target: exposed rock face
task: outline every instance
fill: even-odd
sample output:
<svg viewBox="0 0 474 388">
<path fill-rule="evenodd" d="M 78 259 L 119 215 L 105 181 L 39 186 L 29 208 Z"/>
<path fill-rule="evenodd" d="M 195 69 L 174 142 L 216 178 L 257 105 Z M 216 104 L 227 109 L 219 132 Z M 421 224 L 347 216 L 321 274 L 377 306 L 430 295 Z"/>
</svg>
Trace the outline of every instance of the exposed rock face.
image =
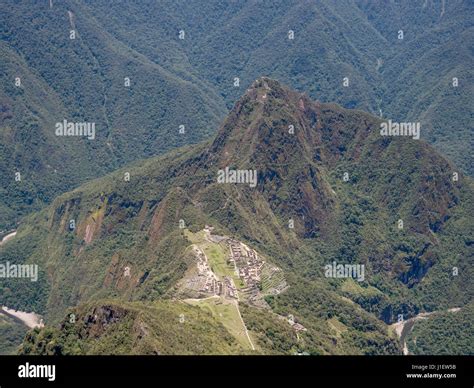
<svg viewBox="0 0 474 388">
<path fill-rule="evenodd" d="M 94 308 L 92 312 L 84 317 L 83 321 L 85 325 L 84 329 L 86 334 L 91 337 L 99 337 L 106 331 L 109 326 L 119 322 L 124 318 L 130 313 L 126 310 L 115 306 L 107 305 Z"/>
</svg>

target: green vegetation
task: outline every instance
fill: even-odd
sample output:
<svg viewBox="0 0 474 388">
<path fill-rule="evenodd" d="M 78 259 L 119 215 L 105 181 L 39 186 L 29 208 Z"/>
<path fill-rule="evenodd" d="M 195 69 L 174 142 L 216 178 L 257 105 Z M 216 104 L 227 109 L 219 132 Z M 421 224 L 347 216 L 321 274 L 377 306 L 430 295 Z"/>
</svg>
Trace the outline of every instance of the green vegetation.
<svg viewBox="0 0 474 388">
<path fill-rule="evenodd" d="M 229 333 L 206 312 L 196 307 L 174 301 L 158 301 L 150 303 L 127 303 L 116 300 L 104 300 L 82 305 L 71 311 L 63 320 L 59 329 L 51 327 L 29 331 L 19 354 L 101 354 L 205 354 L 232 354 L 241 352 L 243 349 Z M 74 319 L 70 320 L 73 313 Z"/>
<path fill-rule="evenodd" d="M 51 9 L 48 4 L 23 4 L 10 1 L 2 4 L 0 14 L 0 71 L 0 141 L 2 152 L 0 163 L 2 196 L 5 200 L 0 208 L 0 229 L 15 227 L 22 216 L 51 202 L 59 194 L 69 190 L 81 183 L 109 172 L 135 160 L 159 154 L 182 145 L 195 143 L 208 137 L 227 111 L 223 99 L 203 81 L 187 70 L 165 67 L 119 39 L 107 30 L 111 23 L 109 17 L 105 25 L 96 18 L 100 11 L 91 9 L 82 1 L 57 2 Z M 64 120 L 75 122 L 94 122 L 96 130 L 95 140 L 55 136 L 55 124 Z M 73 13 L 71 17 L 76 31 L 76 39 L 70 39 L 71 24 L 67 12 Z M 106 15 L 121 8 L 118 4 L 109 8 Z M 186 130 L 183 136 L 178 133 L 179 125 L 184 125 Z M 15 172 L 21 172 L 21 182 L 15 181 Z M 119 24 L 123 25 L 132 14 L 128 14 Z M 16 77 L 21 79 L 21 86 L 14 85 Z M 160 39 L 160 45 L 167 46 L 167 39 Z M 125 78 L 130 79 L 130 87 L 125 86 Z"/>
<path fill-rule="evenodd" d="M 302 340 L 298 337 L 296 333 L 290 326 L 286 320 L 269 311 L 262 309 L 256 309 L 249 306 L 244 303 L 239 303 L 240 311 L 253 342 L 259 353 L 266 354 L 294 354 L 308 348 L 306 345 L 307 336 Z"/>
<path fill-rule="evenodd" d="M 407 344 L 410 354 L 421 355 L 474 355 L 474 343 L 473 339 L 474 327 L 473 321 L 474 311 L 473 302 L 458 311 L 452 311 L 438 312 L 431 315 L 426 319 L 417 320 L 412 330 L 406 338 Z"/>
<path fill-rule="evenodd" d="M 204 230 L 194 234 L 190 232 L 186 231 L 185 234 L 188 240 L 197 245 L 205 254 L 209 262 L 209 265 L 212 271 L 221 279 L 225 276 L 230 276 L 237 282 L 239 277 L 236 277 L 234 269 L 227 262 L 229 254 L 228 249 L 225 245 L 214 243 L 205 239 Z"/>
<path fill-rule="evenodd" d="M 201 245 L 215 271 L 224 275 L 230 271 L 222 246 L 205 242 L 201 231 L 205 225 L 214 225 L 216 233 L 241 240 L 283 270 L 289 288 L 279 294 L 264 296 L 272 311 L 242 306 L 242 314 L 259 351 L 276 353 L 345 354 L 401 354 L 400 343 L 387 328 L 402 313 L 406 320 L 420 312 L 466 306 L 472 298 L 472 224 L 474 186 L 471 178 L 462 174 L 457 182 L 452 181 L 453 166 L 425 142 L 402 138 L 381 138 L 378 131 L 380 120 L 366 113 L 312 101 L 305 95 L 289 90 L 270 78 L 259 78 L 237 103 L 213 140 L 134 164 L 61 195 L 47 208 L 26 218 L 13 240 L 0 249 L 0 262 L 10 257 L 26 262 L 36 262 L 42 270 L 41 286 L 26 292 L 20 282 L 10 282 L 7 292 L 0 292 L 0 303 L 16 302 L 16 308 L 33 305 L 50 327 L 60 323 L 67 309 L 107 298 L 147 304 L 157 302 L 183 304 L 174 299 L 177 284 L 189 268 L 189 246 L 194 243 Z M 257 188 L 216 183 L 216 172 L 224 166 L 258 169 L 259 177 Z M 329 279 L 324 276 L 324 265 L 333 262 L 365 264 L 365 281 L 360 284 L 342 279 Z M 233 339 L 239 329 L 215 319 L 219 308 L 207 305 L 207 315 Z M 306 330 L 288 336 L 288 324 L 283 321 L 290 313 Z M 287 133 L 288 123 L 296 123 L 294 136 Z M 123 181 L 123 171 L 131 171 L 131 182 Z M 69 230 L 69 219 L 76 219 L 76 229 Z M 397 229 L 398 219 L 404 219 L 404 229 Z M 351 178 L 347 183 L 342 178 L 346 170 Z M 98 349 L 88 347 L 79 351 L 89 353 Z M 287 227 L 290 219 L 294 220 L 294 228 Z M 79 352 L 68 346 L 64 352 Z M 124 275 L 127 266 L 131 276 Z"/>
<path fill-rule="evenodd" d="M 395 337 L 389 333 L 386 325 L 371 314 L 367 312 L 350 300 L 328 290 L 316 281 L 301 281 L 297 283 L 291 282 L 291 286 L 286 292 L 274 297 L 267 297 L 267 300 L 275 313 L 282 315 L 293 314 L 308 330 L 300 334 L 304 345 L 300 349 L 311 354 L 364 354 L 368 355 L 385 354 L 400 354 L 400 349 Z M 335 321 L 340 322 L 335 331 Z"/>
<path fill-rule="evenodd" d="M 255 79 L 264 75 L 277 79 L 323 102 L 335 102 L 345 107 L 360 109 L 395 120 L 421 122 L 422 136 L 454 161 L 459 168 L 472 175 L 474 166 L 471 150 L 470 104 L 472 100 L 472 52 L 467 42 L 472 40 L 471 19 L 474 4 L 462 0 L 392 3 L 382 6 L 361 0 L 341 2 L 325 1 L 296 3 L 280 0 L 269 2 L 242 1 L 236 2 L 206 1 L 198 3 L 181 0 L 130 2 L 67 0 L 56 2 L 51 9 L 48 3 L 34 4 L 7 0 L 2 2 L 0 13 L 0 127 L 0 195 L 5 199 L 0 205 L 0 230 L 14 228 L 23 216 L 52 202 L 57 195 L 133 161 L 160 154 L 178 146 L 196 143 L 211 136 L 227 112 Z M 96 140 L 54 136 L 54 125 L 63 120 L 96 122 Z M 21 182 L 14 181 L 15 171 L 22 174 Z M 293 40 L 287 39 L 290 28 L 296 34 Z M 76 40 L 69 39 L 72 27 L 76 32 Z M 233 86 L 235 76 L 240 78 L 240 87 Z M 178 39 L 179 30 L 185 31 L 185 39 Z M 16 76 L 21 78 L 21 86 L 14 86 Z M 179 125 L 184 125 L 186 134 L 179 134 Z M 398 30 L 405 32 L 403 40 L 398 39 Z M 458 78 L 459 86 L 453 88 L 453 78 Z M 125 86 L 125 78 L 130 78 L 130 86 Z M 350 86 L 342 85 L 346 76 Z"/>
<path fill-rule="evenodd" d="M 7 355 L 16 354 L 18 349 L 22 342 L 28 329 L 21 323 L 6 315 L 0 312 L 0 355 Z"/>
<path fill-rule="evenodd" d="M 236 301 L 227 301 L 217 296 L 216 297 L 212 297 L 201 300 L 187 300 L 187 303 L 198 306 L 205 311 L 209 311 L 217 321 L 222 323 L 226 328 L 236 339 L 243 349 L 252 350 L 252 343 L 247 336 L 245 325 L 240 316 L 239 307 Z"/>
</svg>

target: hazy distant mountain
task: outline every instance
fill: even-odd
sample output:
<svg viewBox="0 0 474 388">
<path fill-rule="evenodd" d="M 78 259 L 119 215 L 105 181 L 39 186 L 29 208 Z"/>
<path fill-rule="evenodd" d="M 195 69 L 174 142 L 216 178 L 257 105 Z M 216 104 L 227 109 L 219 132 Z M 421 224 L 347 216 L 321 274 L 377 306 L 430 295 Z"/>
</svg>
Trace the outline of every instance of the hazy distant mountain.
<svg viewBox="0 0 474 388">
<path fill-rule="evenodd" d="M 197 142 L 210 136 L 224 115 L 255 78 L 265 75 L 278 79 L 322 102 L 336 102 L 347 108 L 357 108 L 400 121 L 421 122 L 421 135 L 469 174 L 473 174 L 472 143 L 472 2 L 457 0 L 447 2 L 426 0 L 375 3 L 367 1 L 244 1 L 232 2 L 210 1 L 70 1 L 4 1 L 0 7 L 0 124 L 2 204 L 0 208 L 0 229 L 10 229 L 25 214 L 52 201 L 56 195 L 132 161 L 161 153 L 174 147 Z M 66 120 L 77 122 L 95 122 L 96 140 L 58 137 L 54 134 L 55 124 Z M 15 181 L 15 172 L 21 172 L 21 183 Z M 16 78 L 20 78 L 21 85 L 15 86 Z"/>
<path fill-rule="evenodd" d="M 211 128 L 221 120 L 226 111 L 222 98 L 203 81 L 188 73 L 171 71 L 111 35 L 101 23 L 94 18 L 94 12 L 80 2 L 53 2 L 53 8 L 46 2 L 3 2 L 0 7 L 1 49 L 0 123 L 2 151 L 1 166 L 2 191 L 1 228 L 9 227 L 25 213 L 51 201 L 57 195 L 87 180 L 104 174 L 126 163 L 182 145 L 204 139 L 212 133 Z M 95 124 L 95 139 L 56 136 L 55 126 L 64 120 L 71 122 L 91 122 Z M 21 172 L 21 183 L 15 182 L 15 172 Z M 182 124 L 186 130 L 182 136 L 178 130 Z M 14 86 L 17 78 L 21 81 L 19 86 Z M 71 31 L 78 34 L 71 40 Z"/>
</svg>

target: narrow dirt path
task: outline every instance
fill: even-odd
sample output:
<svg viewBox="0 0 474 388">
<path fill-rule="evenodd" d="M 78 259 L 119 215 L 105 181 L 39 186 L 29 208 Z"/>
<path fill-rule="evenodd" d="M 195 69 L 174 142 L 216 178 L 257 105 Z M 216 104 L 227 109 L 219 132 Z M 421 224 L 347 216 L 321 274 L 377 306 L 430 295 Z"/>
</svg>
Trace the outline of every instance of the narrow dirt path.
<svg viewBox="0 0 474 388">
<path fill-rule="evenodd" d="M 235 301 L 235 306 L 237 310 L 239 316 L 243 327 L 247 338 L 251 346 L 252 350 L 256 350 L 255 349 L 254 345 L 250 337 L 244 321 L 241 315 L 239 307 L 238 301 Z"/>
</svg>

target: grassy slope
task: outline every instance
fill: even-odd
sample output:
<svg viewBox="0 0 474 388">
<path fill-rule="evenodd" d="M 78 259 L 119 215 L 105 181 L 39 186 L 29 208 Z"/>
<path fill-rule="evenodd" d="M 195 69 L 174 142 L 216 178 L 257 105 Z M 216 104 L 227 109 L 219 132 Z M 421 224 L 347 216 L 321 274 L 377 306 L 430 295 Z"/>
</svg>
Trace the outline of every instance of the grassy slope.
<svg viewBox="0 0 474 388">
<path fill-rule="evenodd" d="M 152 303 L 126 302 L 115 300 L 103 300 L 84 304 L 68 313 L 61 325 L 61 330 L 50 328 L 30 331 L 20 351 L 23 354 L 202 354 L 239 354 L 243 349 L 221 324 L 214 320 L 210 314 L 198 308 L 174 301 L 157 301 Z M 71 323 L 71 314 L 74 314 L 74 323 Z M 94 316 L 98 317 L 95 321 Z"/>
<path fill-rule="evenodd" d="M 252 344 L 247 337 L 245 324 L 240 317 L 239 307 L 235 301 L 227 301 L 217 297 L 210 298 L 203 300 L 189 300 L 188 303 L 198 306 L 205 311 L 209 311 L 217 321 L 222 323 L 226 328 L 236 339 L 239 344 L 245 349 L 249 351 L 252 350 Z"/>
</svg>

